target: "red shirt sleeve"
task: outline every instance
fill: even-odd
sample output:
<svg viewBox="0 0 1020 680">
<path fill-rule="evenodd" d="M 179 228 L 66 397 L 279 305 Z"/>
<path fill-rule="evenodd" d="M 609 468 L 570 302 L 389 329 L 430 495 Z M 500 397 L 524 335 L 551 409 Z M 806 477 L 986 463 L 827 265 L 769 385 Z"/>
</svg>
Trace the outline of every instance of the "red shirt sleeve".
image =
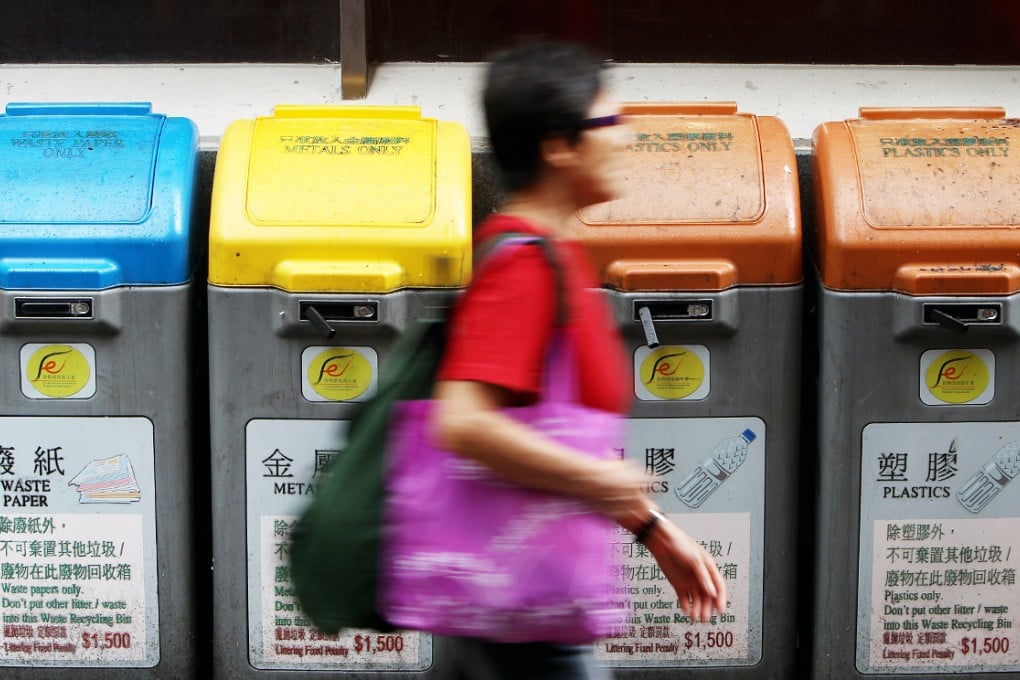
<svg viewBox="0 0 1020 680">
<path fill-rule="evenodd" d="M 563 279 L 563 290 L 557 291 L 554 271 L 541 245 L 501 243 L 476 270 L 474 279 L 459 301 L 451 317 L 446 352 L 437 377 L 441 380 L 466 380 L 501 386 L 529 401 L 540 395 L 546 353 L 555 328 L 559 293 L 565 295 L 569 325 L 567 331 L 575 360 L 579 402 L 591 407 L 625 414 L 632 398 L 630 360 L 625 356 L 618 328 L 583 248 L 578 244 L 551 241 Z M 479 229 L 478 240 L 481 244 L 499 232 L 538 233 L 533 226 L 514 217 L 493 216 Z"/>
<path fill-rule="evenodd" d="M 445 355 L 439 373 L 439 380 L 471 380 L 495 385 L 533 397 L 540 393 L 544 357 L 554 327 L 556 291 L 553 272 L 540 245 L 532 244 L 502 243 L 480 265 L 470 286 L 458 302 L 451 320 Z"/>
</svg>

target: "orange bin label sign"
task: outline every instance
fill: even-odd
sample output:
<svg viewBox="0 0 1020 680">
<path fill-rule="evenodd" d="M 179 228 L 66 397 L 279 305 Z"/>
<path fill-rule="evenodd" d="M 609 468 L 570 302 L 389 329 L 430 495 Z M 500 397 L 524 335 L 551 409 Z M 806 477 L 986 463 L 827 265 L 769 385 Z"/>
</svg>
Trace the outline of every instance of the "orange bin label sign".
<svg viewBox="0 0 1020 680">
<path fill-rule="evenodd" d="M 872 227 L 1009 226 L 1020 224 L 1020 214 L 1013 191 L 1003 191 L 1002 187 L 1020 187 L 1020 163 L 1010 161 L 1020 150 L 1020 131 L 1015 120 L 975 123 L 948 120 L 944 122 L 927 122 L 922 126 L 854 121 L 848 123 L 857 156 L 865 219 Z"/>
<path fill-rule="evenodd" d="M 676 117 L 672 116 L 635 116 L 629 122 L 634 134 L 626 154 L 627 194 L 619 200 L 582 210 L 581 220 L 589 224 L 627 222 L 632 224 L 653 223 L 657 224 L 750 222 L 759 218 L 764 210 L 763 185 L 757 129 L 752 119 L 733 116 Z"/>
</svg>

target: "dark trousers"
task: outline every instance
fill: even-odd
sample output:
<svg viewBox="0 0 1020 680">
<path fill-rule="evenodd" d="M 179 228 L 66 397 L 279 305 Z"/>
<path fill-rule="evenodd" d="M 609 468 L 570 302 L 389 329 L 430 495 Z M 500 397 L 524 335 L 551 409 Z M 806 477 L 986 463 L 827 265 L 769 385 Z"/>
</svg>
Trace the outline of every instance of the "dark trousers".
<svg viewBox="0 0 1020 680">
<path fill-rule="evenodd" d="M 580 646 L 545 643 L 499 643 L 470 638 L 452 639 L 453 649 L 460 680 L 611 680 L 612 674 L 609 669 L 595 665 L 591 645 Z"/>
</svg>

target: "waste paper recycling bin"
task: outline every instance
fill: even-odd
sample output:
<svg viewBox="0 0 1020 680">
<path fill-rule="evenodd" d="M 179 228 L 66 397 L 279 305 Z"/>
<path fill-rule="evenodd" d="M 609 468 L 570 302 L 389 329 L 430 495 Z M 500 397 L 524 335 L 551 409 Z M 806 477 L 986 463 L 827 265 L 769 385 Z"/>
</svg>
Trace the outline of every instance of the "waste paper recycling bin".
<svg viewBox="0 0 1020 680">
<path fill-rule="evenodd" d="M 208 291 L 215 582 L 214 663 L 217 678 L 270 677 L 336 677 L 336 672 L 392 671 L 401 678 L 428 676 L 441 670 L 431 636 L 417 633 L 378 634 L 351 629 L 327 636 L 313 627 L 297 605 L 289 574 L 288 531 L 315 490 L 316 474 L 342 448 L 347 421 L 359 402 L 373 395 L 394 339 L 415 319 L 436 318 L 471 275 L 471 162 L 468 135 L 461 125 L 421 117 L 418 107 L 276 106 L 273 116 L 233 122 L 224 136 L 216 163 L 210 230 Z"/>
<path fill-rule="evenodd" d="M 861 109 L 857 119 L 823 123 L 814 133 L 815 232 L 811 248 L 818 277 L 819 390 L 817 514 L 812 669 L 814 678 L 891 678 L 897 676 L 995 678 L 1020 670 L 1020 592 L 1015 581 L 1020 555 L 1020 460 L 1020 223 L 1020 121 L 1005 118 L 1003 109 Z"/>
<path fill-rule="evenodd" d="M 794 660 L 795 543 L 802 276 L 799 190 L 793 144 L 784 125 L 774 117 L 738 113 L 736 103 L 630 105 L 624 109 L 634 135 L 626 151 L 626 186 L 624 198 L 580 211 L 572 236 L 587 245 L 623 334 L 633 368 L 634 404 L 624 456 L 642 466 L 651 478 L 648 490 L 667 515 L 711 551 L 728 586 L 728 611 L 707 624 L 694 624 L 678 609 L 676 594 L 649 554 L 622 530 L 615 548 L 624 556 L 618 584 L 633 599 L 627 625 L 615 636 L 596 644 L 596 659 L 617 669 L 618 677 L 674 677 L 679 667 L 688 678 L 790 678 Z"/>
<path fill-rule="evenodd" d="M 75 678 L 87 671 L 108 678 L 194 677 L 196 648 L 194 632 L 189 343 L 190 235 L 196 176 L 197 132 L 192 121 L 152 113 L 150 104 L 9 104 L 0 119 L 0 494 L 0 609 L 3 617 L 0 674 L 12 678 Z"/>
</svg>

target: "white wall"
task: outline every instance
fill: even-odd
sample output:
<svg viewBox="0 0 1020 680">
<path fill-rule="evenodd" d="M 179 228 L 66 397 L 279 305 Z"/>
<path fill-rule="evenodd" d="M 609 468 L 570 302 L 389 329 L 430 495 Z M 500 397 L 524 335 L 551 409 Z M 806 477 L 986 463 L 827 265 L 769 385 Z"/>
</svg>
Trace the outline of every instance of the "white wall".
<svg viewBox="0 0 1020 680">
<path fill-rule="evenodd" d="M 812 131 L 821 122 L 855 117 L 859 106 L 1004 106 L 1009 116 L 1020 117 L 1020 66 L 990 67 L 961 66 L 951 67 L 665 64 L 618 64 L 610 70 L 610 83 L 618 99 L 630 101 L 737 101 L 740 111 L 782 118 L 799 148 L 809 148 Z M 308 104 L 341 102 L 339 65 L 0 65 L 0 103 L 27 101 L 151 101 L 155 112 L 191 118 L 199 126 L 204 149 L 214 149 L 230 121 L 269 114 L 276 103 Z M 482 64 L 453 64 L 391 63 L 375 68 L 366 104 L 415 104 L 422 107 L 424 115 L 462 122 L 467 126 L 476 147 L 484 146 L 484 129 L 477 101 Z"/>
</svg>

